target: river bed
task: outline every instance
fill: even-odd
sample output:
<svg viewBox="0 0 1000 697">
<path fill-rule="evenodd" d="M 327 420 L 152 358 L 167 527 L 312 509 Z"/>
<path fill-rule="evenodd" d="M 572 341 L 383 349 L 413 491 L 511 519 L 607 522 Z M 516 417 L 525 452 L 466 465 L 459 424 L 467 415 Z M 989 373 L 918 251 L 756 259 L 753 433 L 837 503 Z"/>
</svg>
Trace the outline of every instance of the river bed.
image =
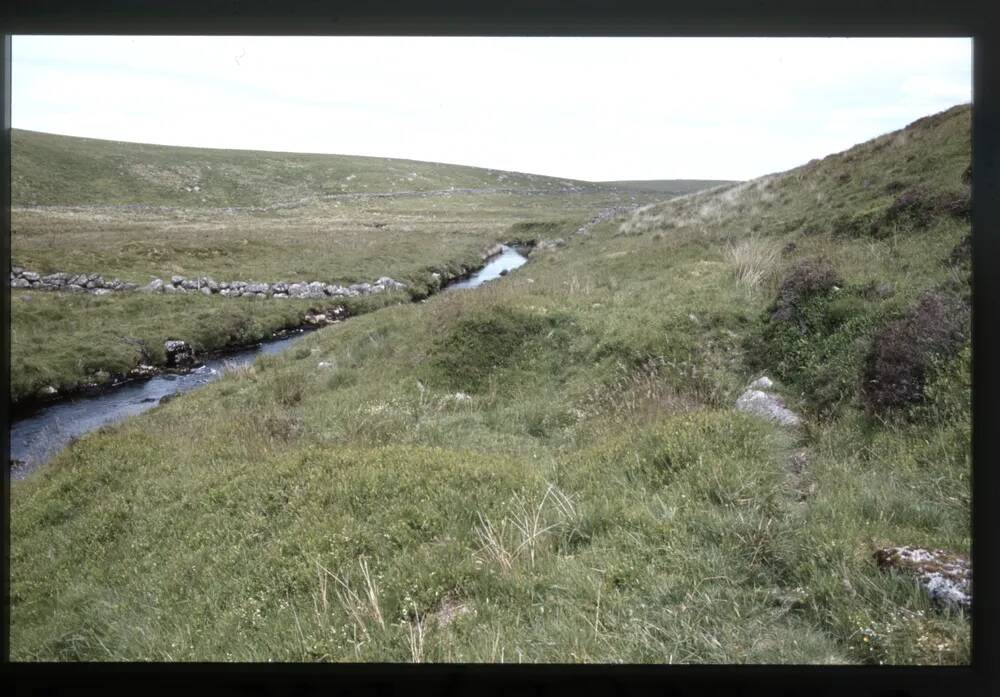
<svg viewBox="0 0 1000 697">
<path fill-rule="evenodd" d="M 10 427 L 10 444 L 11 478 L 22 478 L 64 448 L 74 439 L 99 428 L 153 408 L 165 397 L 181 394 L 211 382 L 221 377 L 227 367 L 250 363 L 263 354 L 274 354 L 285 350 L 309 332 L 301 330 L 293 335 L 268 341 L 252 347 L 207 360 L 186 372 L 161 374 L 145 380 L 130 382 L 95 395 L 80 395 L 40 407 L 13 420 Z M 494 279 L 526 263 L 527 258 L 514 248 L 504 246 L 499 254 L 488 261 L 483 268 L 466 278 L 446 286 L 443 290 L 470 289 Z"/>
</svg>

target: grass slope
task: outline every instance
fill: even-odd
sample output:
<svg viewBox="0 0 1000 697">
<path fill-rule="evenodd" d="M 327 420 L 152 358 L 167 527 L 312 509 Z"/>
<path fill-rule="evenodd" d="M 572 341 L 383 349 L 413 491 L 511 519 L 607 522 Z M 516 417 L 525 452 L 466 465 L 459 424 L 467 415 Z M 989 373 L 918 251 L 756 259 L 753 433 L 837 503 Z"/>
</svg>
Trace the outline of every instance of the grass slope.
<svg viewBox="0 0 1000 697">
<path fill-rule="evenodd" d="M 489 286 L 374 312 L 308 336 L 299 345 L 116 426 L 85 436 L 11 491 L 11 649 L 14 660 L 209 660 L 890 663 L 968 663 L 971 654 L 968 619 L 935 610 L 910 580 L 878 572 L 870 555 L 878 544 L 911 544 L 969 552 L 970 387 L 968 342 L 928 367 L 919 403 L 876 413 L 864 409 L 862 377 L 872 341 L 928 291 L 967 291 L 969 265 L 959 250 L 969 223 L 936 202 L 958 190 L 970 157 L 968 107 L 960 107 L 791 172 L 659 204 L 599 225 Z M 731 409 L 744 384 L 764 370 L 808 423 L 799 433 L 779 429 Z M 795 335 L 775 331 L 774 306 L 798 287 L 785 281 L 817 254 L 827 258 L 841 285 L 794 297 Z M 925 205 L 890 213 L 909 190 Z M 806 465 L 788 465 L 802 451 Z"/>
<path fill-rule="evenodd" d="M 625 180 L 600 182 L 601 185 L 646 192 L 654 192 L 671 195 L 683 195 L 728 184 L 737 183 L 730 180 L 696 180 L 687 179 L 683 180 Z"/>
<path fill-rule="evenodd" d="M 12 205 L 97 205 L 132 204 L 195 207 L 231 207 L 264 206 L 312 197 L 350 193 L 420 191 L 462 188 L 564 189 L 569 186 L 591 186 L 584 182 L 480 168 L 388 158 L 162 146 L 84 138 L 12 129 Z"/>
<path fill-rule="evenodd" d="M 605 206 L 654 200 L 651 194 L 626 194 L 595 185 L 524 174 L 450 165 L 372 158 L 168 147 L 77 138 L 16 130 L 13 135 L 12 263 L 44 274 L 59 271 L 98 273 L 144 285 L 154 278 L 212 276 L 218 280 L 360 282 L 387 275 L 407 283 L 418 297 L 434 284 L 433 272 L 452 273 L 479 263 L 481 252 L 499 241 L 569 233 Z M 288 324 L 291 307 L 303 313 L 308 303 L 257 306 L 221 298 L 203 299 L 146 297 L 69 298 L 19 291 L 13 294 L 12 400 L 17 401 L 50 385 L 61 391 L 133 367 L 140 359 L 135 342 L 144 340 L 155 354 L 165 335 L 216 348 L 239 335 L 263 336 Z M 233 333 L 231 326 L 255 328 Z"/>
</svg>

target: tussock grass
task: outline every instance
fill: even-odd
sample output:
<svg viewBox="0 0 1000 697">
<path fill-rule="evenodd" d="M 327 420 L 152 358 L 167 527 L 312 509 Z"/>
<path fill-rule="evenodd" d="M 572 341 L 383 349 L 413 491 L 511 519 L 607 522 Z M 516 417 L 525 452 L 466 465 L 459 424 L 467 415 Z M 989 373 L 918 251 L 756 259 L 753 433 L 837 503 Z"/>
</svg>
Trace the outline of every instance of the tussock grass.
<svg viewBox="0 0 1000 697">
<path fill-rule="evenodd" d="M 775 271 L 779 257 L 779 250 L 773 242 L 752 236 L 735 242 L 730 242 L 725 248 L 725 258 L 731 265 L 738 284 L 750 291 L 754 290 L 771 277 Z"/>
</svg>

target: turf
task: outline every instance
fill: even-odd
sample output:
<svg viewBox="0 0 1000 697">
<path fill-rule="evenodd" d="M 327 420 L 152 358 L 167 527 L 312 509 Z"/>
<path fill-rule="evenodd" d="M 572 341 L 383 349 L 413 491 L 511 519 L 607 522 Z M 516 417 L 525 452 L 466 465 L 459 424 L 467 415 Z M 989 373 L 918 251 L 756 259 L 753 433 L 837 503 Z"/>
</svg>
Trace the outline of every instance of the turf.
<svg viewBox="0 0 1000 697">
<path fill-rule="evenodd" d="M 11 649 L 14 660 L 205 660 L 739 663 L 967 664 L 971 656 L 968 618 L 933 607 L 911 580 L 878 571 L 871 556 L 878 544 L 909 544 L 969 552 L 970 343 L 934 358 L 919 403 L 873 411 L 860 388 L 867 357 L 879 332 L 911 311 L 927 291 L 946 292 L 968 303 L 969 261 L 953 254 L 970 230 L 967 218 L 939 202 L 960 193 L 971 153 L 967 105 L 789 172 L 650 205 L 594 226 L 489 286 L 377 310 L 309 335 L 292 351 L 273 356 L 113 427 L 85 436 L 11 491 Z M 836 270 L 840 285 L 800 297 L 801 331 L 776 331 L 774 310 L 794 269 L 820 256 Z M 792 432 L 734 411 L 733 404 L 748 380 L 768 373 L 807 426 Z M 573 217 L 534 198 L 520 222 L 558 223 Z M 891 213 L 905 192 L 918 192 L 921 215 Z"/>
</svg>

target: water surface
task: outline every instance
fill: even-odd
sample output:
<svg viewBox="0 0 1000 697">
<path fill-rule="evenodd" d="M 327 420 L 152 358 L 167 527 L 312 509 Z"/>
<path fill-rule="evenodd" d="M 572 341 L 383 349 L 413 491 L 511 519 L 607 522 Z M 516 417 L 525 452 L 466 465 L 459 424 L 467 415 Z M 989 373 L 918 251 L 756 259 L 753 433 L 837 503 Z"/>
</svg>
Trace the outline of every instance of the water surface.
<svg viewBox="0 0 1000 697">
<path fill-rule="evenodd" d="M 222 377 L 226 364 L 239 365 L 250 363 L 259 355 L 279 353 L 300 339 L 306 332 L 301 331 L 291 336 L 264 342 L 256 346 L 205 361 L 186 373 L 164 374 L 148 379 L 131 382 L 95 395 L 80 395 L 39 408 L 12 421 L 10 429 L 10 460 L 20 462 L 11 468 L 11 478 L 20 479 L 62 449 L 72 440 L 103 426 L 117 422 L 155 407 L 163 397 L 184 393 Z M 501 253 L 489 260 L 485 266 L 468 278 L 449 285 L 445 290 L 474 288 L 526 263 L 527 258 L 511 247 L 503 246 Z"/>
<path fill-rule="evenodd" d="M 514 248 L 504 245 L 499 254 L 489 260 L 483 268 L 473 274 L 468 278 L 448 285 L 444 290 L 456 290 L 473 288 L 500 277 L 504 272 L 508 272 L 521 266 L 527 262 L 527 258 Z"/>
</svg>

